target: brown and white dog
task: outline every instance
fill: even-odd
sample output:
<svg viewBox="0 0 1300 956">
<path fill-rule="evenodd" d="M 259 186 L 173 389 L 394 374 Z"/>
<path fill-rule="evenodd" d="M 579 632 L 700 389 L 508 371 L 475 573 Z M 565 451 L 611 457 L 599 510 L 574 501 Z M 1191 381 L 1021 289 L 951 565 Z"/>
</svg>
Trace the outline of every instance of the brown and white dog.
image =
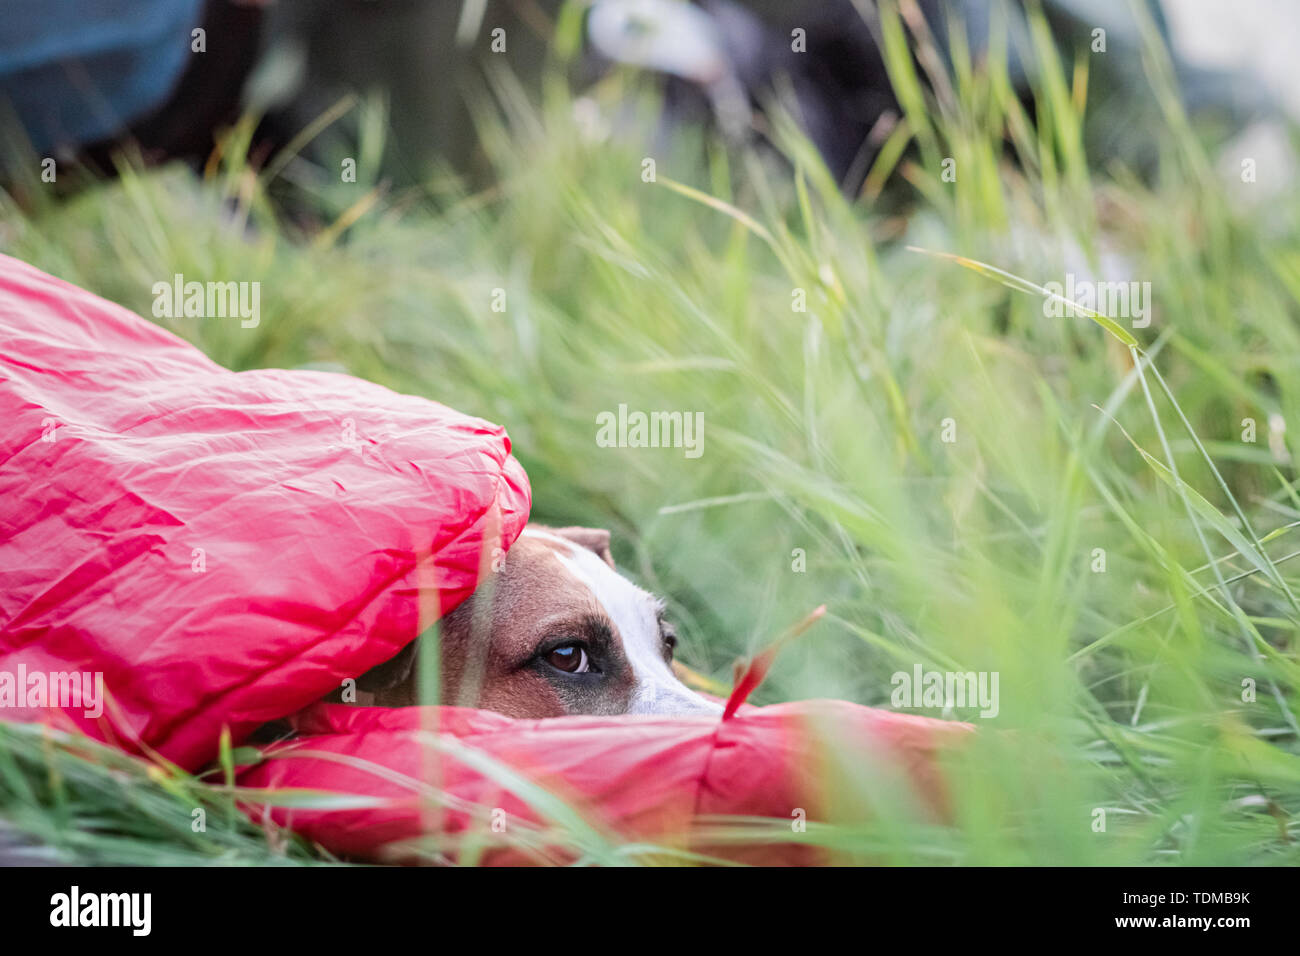
<svg viewBox="0 0 1300 956">
<path fill-rule="evenodd" d="M 677 637 L 663 615 L 664 603 L 618 574 L 609 550 L 609 531 L 585 528 L 550 528 L 529 524 L 494 573 L 466 601 L 440 621 L 442 703 L 487 709 L 516 717 L 538 718 L 580 714 L 718 714 L 722 707 L 686 688 L 671 667 Z M 357 684 L 379 705 L 404 706 L 416 703 L 414 642 L 395 659 L 368 672 Z"/>
</svg>

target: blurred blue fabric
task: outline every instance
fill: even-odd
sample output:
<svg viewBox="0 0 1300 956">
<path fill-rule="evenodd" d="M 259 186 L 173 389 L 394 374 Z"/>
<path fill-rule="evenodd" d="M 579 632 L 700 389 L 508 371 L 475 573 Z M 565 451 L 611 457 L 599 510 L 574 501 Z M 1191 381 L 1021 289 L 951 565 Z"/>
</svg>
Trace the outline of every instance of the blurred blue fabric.
<svg viewBox="0 0 1300 956">
<path fill-rule="evenodd" d="M 43 154 L 58 146 L 75 146 L 109 138 L 164 103 L 189 61 L 192 30 L 201 25 L 202 0 L 40 0 L 6 4 L 0 19 L 0 97 L 8 100 L 36 150 Z"/>
</svg>

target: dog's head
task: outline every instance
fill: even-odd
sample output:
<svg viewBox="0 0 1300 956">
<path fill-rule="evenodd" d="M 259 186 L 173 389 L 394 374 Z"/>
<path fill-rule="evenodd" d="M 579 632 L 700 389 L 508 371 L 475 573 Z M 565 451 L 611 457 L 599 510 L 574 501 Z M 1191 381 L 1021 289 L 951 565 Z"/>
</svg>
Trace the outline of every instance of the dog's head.
<svg viewBox="0 0 1300 956">
<path fill-rule="evenodd" d="M 443 703 L 484 708 L 517 717 L 548 717 L 575 714 L 719 713 L 721 708 L 680 683 L 671 666 L 676 637 L 663 615 L 663 602 L 618 574 L 610 554 L 608 531 L 584 528 L 548 528 L 529 524 L 495 572 L 483 582 L 473 596 L 440 622 Z M 415 702 L 408 661 L 394 661 L 380 679 L 367 675 L 377 690 L 376 704 L 404 705 Z"/>
</svg>

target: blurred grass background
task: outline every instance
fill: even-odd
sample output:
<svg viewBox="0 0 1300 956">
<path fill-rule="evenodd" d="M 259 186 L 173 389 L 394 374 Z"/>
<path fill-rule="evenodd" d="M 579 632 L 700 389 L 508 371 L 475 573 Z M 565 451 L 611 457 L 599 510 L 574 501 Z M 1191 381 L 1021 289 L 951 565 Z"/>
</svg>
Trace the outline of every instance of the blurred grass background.
<svg viewBox="0 0 1300 956">
<path fill-rule="evenodd" d="M 979 66 L 956 50 L 950 77 L 918 76 L 899 17 L 882 5 L 890 73 L 907 116 L 858 197 L 844 198 L 788 121 L 775 130 L 793 168 L 690 135 L 651 148 L 655 96 L 621 73 L 576 98 L 561 76 L 579 24 L 563 17 L 539 103 L 502 70 L 475 106 L 478 136 L 498 175 L 492 188 L 470 193 L 450 175 L 399 191 L 377 178 L 386 121 L 382 99 L 342 103 L 358 134 L 349 152 L 255 168 L 245 152 L 253 121 L 231 131 L 202 174 L 123 159 L 119 175 L 56 202 L 33 180 L 3 197 L 2 250 L 148 316 L 152 284 L 176 274 L 262 282 L 262 321 L 161 320 L 226 367 L 335 368 L 505 424 L 533 483 L 535 520 L 611 527 L 619 566 L 670 601 L 687 664 L 726 687 L 733 663 L 824 602 L 829 616 L 784 652 L 754 702 L 830 696 L 888 707 L 895 670 L 998 671 L 1001 713 L 978 723 L 978 743 L 951 771 L 958 815 L 950 828 L 918 823 L 907 800 L 858 784 L 875 817 L 811 825 L 804 838 L 836 847 L 844 863 L 1296 865 L 1300 782 L 1298 623 L 1300 489 L 1284 423 L 1300 421 L 1300 190 L 1289 182 L 1263 204 L 1224 184 L 1180 105 L 1154 32 L 1147 37 L 1146 73 L 1163 111 L 1155 175 L 1146 179 L 1083 152 L 1088 60 L 1062 62 L 1043 29 L 1034 33 L 1041 74 L 1032 114 L 1013 96 L 996 46 Z M 7 729 L 0 753 L 0 814 L 65 858 L 108 863 L 309 861 L 321 853 L 242 821 L 221 778 L 81 760 L 36 735 Z M 1087 318 L 1047 318 L 1041 299 L 907 245 L 970 256 L 1040 285 L 1119 255 L 1154 294 L 1153 320 L 1134 352 Z M 704 453 L 597 447 L 595 416 L 619 407 L 704 413 Z M 207 833 L 189 829 L 192 805 L 212 807 Z M 339 181 L 344 157 L 358 158 L 358 182 Z M 619 128 L 592 128 L 591 102 Z M 656 159 L 656 182 L 641 179 L 645 157 Z M 1256 422 L 1257 441 L 1242 441 L 1244 418 Z"/>
</svg>

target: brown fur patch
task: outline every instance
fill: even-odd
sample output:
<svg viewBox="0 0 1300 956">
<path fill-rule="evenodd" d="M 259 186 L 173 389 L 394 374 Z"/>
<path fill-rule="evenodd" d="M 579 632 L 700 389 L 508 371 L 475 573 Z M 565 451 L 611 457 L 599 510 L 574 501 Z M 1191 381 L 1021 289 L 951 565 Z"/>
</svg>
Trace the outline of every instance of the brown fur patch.
<svg viewBox="0 0 1300 956">
<path fill-rule="evenodd" d="M 517 540 L 497 571 L 481 584 L 474 595 L 442 620 L 440 629 L 442 657 L 442 703 L 490 709 L 514 717 L 551 717 L 573 713 L 616 714 L 625 712 L 633 690 L 633 676 L 613 622 L 591 592 L 564 568 L 555 553 L 566 544 L 525 535 Z M 591 648 L 590 656 L 600 673 L 569 675 L 551 671 L 537 660 L 538 651 L 569 639 L 581 640 Z M 415 704 L 415 668 L 395 686 L 376 692 L 376 703 L 391 707 Z M 575 544 L 608 555 L 608 537 L 588 529 L 530 528 L 572 539 L 575 531 L 585 532 Z"/>
</svg>

